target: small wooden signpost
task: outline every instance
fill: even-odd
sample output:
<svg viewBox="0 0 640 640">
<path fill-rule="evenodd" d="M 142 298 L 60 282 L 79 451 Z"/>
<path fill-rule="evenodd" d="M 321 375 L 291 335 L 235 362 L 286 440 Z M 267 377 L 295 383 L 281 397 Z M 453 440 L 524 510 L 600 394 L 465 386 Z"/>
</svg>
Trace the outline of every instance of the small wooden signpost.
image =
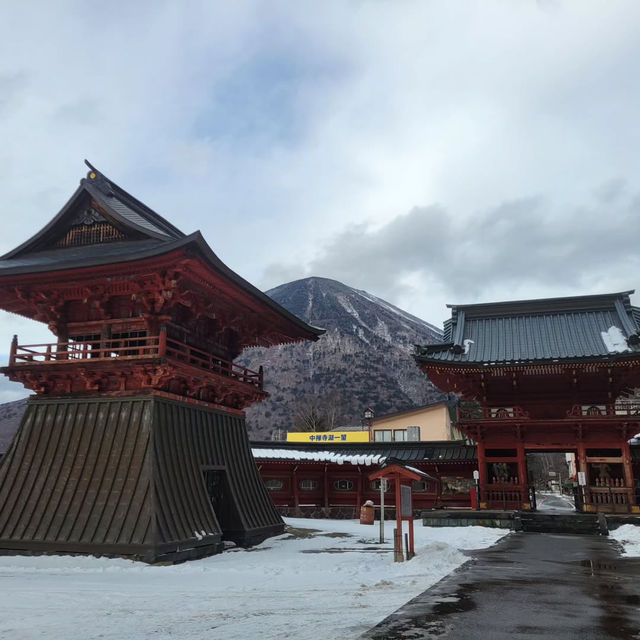
<svg viewBox="0 0 640 640">
<path fill-rule="evenodd" d="M 414 557 L 414 535 L 411 490 L 411 483 L 427 479 L 436 480 L 420 470 L 397 463 L 392 463 L 371 474 L 368 480 L 386 480 L 394 483 L 395 493 L 396 526 L 394 540 L 394 561 L 403 562 L 402 525 L 403 520 L 407 520 L 409 524 L 409 538 L 407 554 L 407 559 Z"/>
</svg>

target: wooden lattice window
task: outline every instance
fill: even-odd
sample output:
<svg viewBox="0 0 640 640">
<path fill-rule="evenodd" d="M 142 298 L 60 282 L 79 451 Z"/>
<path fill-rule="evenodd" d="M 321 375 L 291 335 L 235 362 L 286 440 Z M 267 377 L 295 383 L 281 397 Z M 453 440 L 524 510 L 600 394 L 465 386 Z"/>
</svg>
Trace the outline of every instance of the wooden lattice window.
<svg viewBox="0 0 640 640">
<path fill-rule="evenodd" d="M 70 228 L 66 234 L 55 243 L 55 247 L 62 248 L 91 245 L 122 240 L 125 238 L 124 234 L 107 222 L 103 222 L 88 226 L 78 226 Z"/>
<path fill-rule="evenodd" d="M 304 491 L 311 491 L 317 489 L 319 485 L 319 481 L 312 479 L 304 479 L 299 481 L 299 488 Z"/>
<path fill-rule="evenodd" d="M 351 480 L 342 479 L 334 482 L 333 485 L 336 490 L 341 491 L 348 491 L 353 490 L 354 484 Z"/>
<path fill-rule="evenodd" d="M 125 239 L 125 235 L 119 230 L 107 221 L 99 212 L 92 208 L 87 208 L 79 213 L 71 222 L 71 226 L 68 230 L 66 234 L 57 241 L 54 246 L 58 248 L 65 248 L 77 246 L 84 246 L 116 241 Z"/>
<path fill-rule="evenodd" d="M 276 491 L 281 490 L 284 486 L 284 481 L 280 479 L 274 478 L 266 479 L 264 483 L 267 490 L 272 491 Z"/>
</svg>

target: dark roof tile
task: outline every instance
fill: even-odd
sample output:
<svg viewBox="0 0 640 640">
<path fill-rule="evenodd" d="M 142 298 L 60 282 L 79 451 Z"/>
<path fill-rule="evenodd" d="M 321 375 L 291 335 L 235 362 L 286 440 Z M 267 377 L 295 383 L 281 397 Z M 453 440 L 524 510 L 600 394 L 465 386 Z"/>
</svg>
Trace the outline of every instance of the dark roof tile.
<svg viewBox="0 0 640 640">
<path fill-rule="evenodd" d="M 623 356 L 640 352 L 640 311 L 630 305 L 629 292 L 611 294 L 542 300 L 496 303 L 453 308 L 452 318 L 445 323 L 445 339 L 450 340 L 446 345 L 435 344 L 417 348 L 416 356 L 419 362 L 433 361 L 467 363 L 511 363 L 568 360 Z"/>
</svg>

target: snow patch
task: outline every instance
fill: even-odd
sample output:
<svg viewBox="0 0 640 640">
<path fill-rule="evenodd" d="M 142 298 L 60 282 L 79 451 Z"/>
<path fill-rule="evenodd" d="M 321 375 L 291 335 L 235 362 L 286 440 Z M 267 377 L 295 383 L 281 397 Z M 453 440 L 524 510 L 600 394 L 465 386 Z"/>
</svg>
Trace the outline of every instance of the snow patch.
<svg viewBox="0 0 640 640">
<path fill-rule="evenodd" d="M 0 587 L 2 594 L 0 633 L 1 638 L 62 638 L 72 640 L 170 639 L 195 640 L 214 637 L 218 640 L 275 639 L 318 640 L 343 640 L 357 637 L 468 560 L 462 549 L 478 549 L 492 545 L 506 532 L 482 527 L 431 528 L 415 525 L 416 557 L 409 562 L 394 563 L 391 540 L 395 520 L 385 523 L 385 543 L 378 544 L 379 526 L 360 525 L 357 520 L 311 520 L 286 518 L 291 531 L 248 550 L 236 548 L 211 557 L 172 566 L 152 566 L 121 559 L 61 556 L 0 556 Z"/>
<path fill-rule="evenodd" d="M 339 293 L 336 297 L 337 300 L 340 304 L 347 312 L 358 320 L 361 324 L 365 324 L 361 320 L 358 312 L 353 306 L 346 296 Z"/>
<path fill-rule="evenodd" d="M 470 346 L 475 343 L 474 342 L 474 341 L 470 339 L 466 339 L 463 341 L 464 349 L 464 353 L 465 355 L 469 353 Z"/>
<path fill-rule="evenodd" d="M 408 313 L 373 295 L 361 290 L 355 290 L 359 295 L 367 300 L 376 304 L 386 309 L 407 322 L 409 322 L 413 325 L 418 324 L 427 328 L 442 338 L 443 331 L 435 326 Z"/>
<path fill-rule="evenodd" d="M 628 556 L 640 556 L 640 526 L 629 524 L 625 524 L 610 532 L 609 537 L 617 541 L 623 548 L 623 555 Z"/>
<path fill-rule="evenodd" d="M 609 328 L 606 332 L 601 332 L 602 339 L 607 349 L 611 353 L 619 353 L 627 351 L 630 351 L 625 337 L 620 328 L 614 325 Z"/>
</svg>

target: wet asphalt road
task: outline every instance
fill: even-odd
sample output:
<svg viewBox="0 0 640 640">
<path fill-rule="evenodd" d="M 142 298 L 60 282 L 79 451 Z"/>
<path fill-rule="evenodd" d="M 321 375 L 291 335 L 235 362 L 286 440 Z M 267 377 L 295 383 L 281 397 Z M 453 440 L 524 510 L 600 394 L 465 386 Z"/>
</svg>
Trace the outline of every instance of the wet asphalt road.
<svg viewBox="0 0 640 640">
<path fill-rule="evenodd" d="M 640 639 L 640 560 L 620 558 L 614 542 L 605 537 L 598 536 L 536 533 L 513 533 L 491 549 L 472 553 L 474 559 L 401 608 L 361 637 L 373 640 L 436 638 L 442 640 L 540 640 L 544 639 L 573 640 Z"/>
</svg>

